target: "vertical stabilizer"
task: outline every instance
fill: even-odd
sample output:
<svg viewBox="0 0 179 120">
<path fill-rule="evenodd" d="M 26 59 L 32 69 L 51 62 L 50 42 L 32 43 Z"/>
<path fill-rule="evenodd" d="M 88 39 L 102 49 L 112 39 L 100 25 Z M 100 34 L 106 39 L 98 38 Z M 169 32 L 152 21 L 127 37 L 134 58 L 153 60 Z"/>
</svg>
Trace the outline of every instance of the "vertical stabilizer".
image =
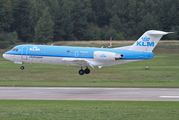
<svg viewBox="0 0 179 120">
<path fill-rule="evenodd" d="M 128 50 L 138 51 L 147 52 L 152 52 L 155 47 L 162 37 L 162 36 L 170 33 L 174 33 L 172 32 L 167 32 L 154 30 L 150 30 L 146 32 L 131 46 L 132 47 Z"/>
</svg>

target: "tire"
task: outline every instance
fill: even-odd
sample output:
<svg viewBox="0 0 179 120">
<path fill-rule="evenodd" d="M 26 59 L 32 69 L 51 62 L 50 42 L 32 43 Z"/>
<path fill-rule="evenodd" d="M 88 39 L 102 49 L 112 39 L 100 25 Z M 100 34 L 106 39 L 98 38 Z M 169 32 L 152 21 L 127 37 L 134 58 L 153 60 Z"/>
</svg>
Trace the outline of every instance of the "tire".
<svg viewBox="0 0 179 120">
<path fill-rule="evenodd" d="M 84 70 L 80 69 L 82 70 L 79 70 L 79 75 L 84 75 Z"/>
<path fill-rule="evenodd" d="M 85 69 L 84 73 L 85 71 L 85 74 L 89 74 L 90 73 L 90 69 Z"/>
<path fill-rule="evenodd" d="M 24 70 L 24 66 L 21 66 L 20 69 L 23 70 Z"/>
</svg>

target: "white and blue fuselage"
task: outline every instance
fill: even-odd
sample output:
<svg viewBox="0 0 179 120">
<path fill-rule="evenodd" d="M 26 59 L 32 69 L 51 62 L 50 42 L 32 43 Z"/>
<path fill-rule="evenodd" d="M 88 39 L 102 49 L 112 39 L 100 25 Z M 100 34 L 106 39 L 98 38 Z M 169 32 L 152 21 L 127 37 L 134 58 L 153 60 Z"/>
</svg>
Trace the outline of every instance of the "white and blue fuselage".
<svg viewBox="0 0 179 120">
<path fill-rule="evenodd" d="M 131 46 L 115 48 L 111 49 L 107 48 L 99 48 L 81 47 L 59 46 L 37 45 L 20 45 L 16 46 L 11 50 L 3 54 L 4 58 L 19 64 L 28 63 L 36 63 L 57 64 L 77 65 L 81 67 L 81 69 L 79 72 L 80 75 L 83 75 L 84 73 L 89 74 L 90 72 L 91 71 L 87 68 L 90 66 L 94 68 L 94 66 L 98 66 L 100 68 L 103 66 L 108 66 L 120 64 L 137 61 L 141 60 L 150 59 L 154 57 L 154 53 L 152 51 L 163 35 L 168 34 L 167 32 L 150 30 L 146 32 Z M 86 66 L 85 70 L 82 69 L 82 66 Z M 21 66 L 22 71 L 24 68 L 24 66 Z"/>
<path fill-rule="evenodd" d="M 100 63 L 92 66 L 107 66 L 119 64 L 136 61 L 140 60 L 149 59 L 154 57 L 154 53 L 152 52 L 143 52 L 126 50 L 118 49 L 98 48 L 79 47 L 59 46 L 55 46 L 37 45 L 18 45 L 11 50 L 3 54 L 4 58 L 11 60 L 11 61 L 27 63 L 38 63 L 57 64 L 69 64 L 74 65 L 85 66 L 89 66 L 87 65 L 83 65 L 83 63 L 80 65 L 80 61 L 84 62 L 82 61 L 84 60 L 98 63 Z M 115 56 L 111 56 L 109 57 L 104 53 L 115 53 L 121 55 L 120 57 L 119 55 L 119 59 L 115 59 Z M 77 61 L 78 59 L 79 61 L 74 63 L 73 59 Z M 95 54 L 98 50 L 100 54 Z M 73 58 L 72 59 L 72 60 L 69 59 Z"/>
</svg>

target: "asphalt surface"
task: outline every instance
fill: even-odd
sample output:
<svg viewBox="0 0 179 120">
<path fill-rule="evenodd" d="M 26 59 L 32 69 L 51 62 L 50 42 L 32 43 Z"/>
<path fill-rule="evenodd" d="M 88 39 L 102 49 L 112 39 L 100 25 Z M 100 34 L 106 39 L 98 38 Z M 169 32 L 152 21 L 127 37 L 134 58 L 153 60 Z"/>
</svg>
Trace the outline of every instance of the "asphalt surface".
<svg viewBox="0 0 179 120">
<path fill-rule="evenodd" d="M 179 101 L 179 88 L 119 88 L 89 87 L 0 87 L 0 99 L 3 100 L 85 100 L 104 101 Z"/>
</svg>

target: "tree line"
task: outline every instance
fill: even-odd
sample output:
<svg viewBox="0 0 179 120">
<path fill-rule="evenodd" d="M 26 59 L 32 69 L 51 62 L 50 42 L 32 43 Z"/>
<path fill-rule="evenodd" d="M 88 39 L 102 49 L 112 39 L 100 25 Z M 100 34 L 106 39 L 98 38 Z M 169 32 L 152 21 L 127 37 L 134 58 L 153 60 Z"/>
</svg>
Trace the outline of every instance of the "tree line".
<svg viewBox="0 0 179 120">
<path fill-rule="evenodd" d="M 173 40 L 179 39 L 179 0 L 0 0 L 0 48 L 6 48 L 9 44 L 14 44 L 18 41 L 33 43 L 44 44 L 54 41 L 87 40 L 109 40 L 111 36 L 116 40 L 134 40 L 141 36 L 145 31 L 153 29 L 167 31 L 171 31 L 176 33 L 167 36 L 162 38 Z"/>
</svg>

